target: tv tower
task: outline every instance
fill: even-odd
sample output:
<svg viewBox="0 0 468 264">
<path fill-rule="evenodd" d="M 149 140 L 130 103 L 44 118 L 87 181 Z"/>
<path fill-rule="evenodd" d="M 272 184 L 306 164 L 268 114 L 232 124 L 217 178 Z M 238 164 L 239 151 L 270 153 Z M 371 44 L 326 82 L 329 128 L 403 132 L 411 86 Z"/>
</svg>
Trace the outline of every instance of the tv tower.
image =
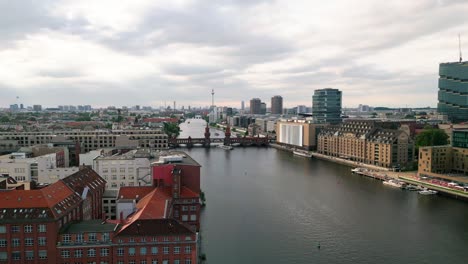
<svg viewBox="0 0 468 264">
<path fill-rule="evenodd" d="M 215 95 L 214 90 L 213 88 L 211 92 L 212 100 L 212 107 L 214 107 L 214 93 Z"/>
</svg>

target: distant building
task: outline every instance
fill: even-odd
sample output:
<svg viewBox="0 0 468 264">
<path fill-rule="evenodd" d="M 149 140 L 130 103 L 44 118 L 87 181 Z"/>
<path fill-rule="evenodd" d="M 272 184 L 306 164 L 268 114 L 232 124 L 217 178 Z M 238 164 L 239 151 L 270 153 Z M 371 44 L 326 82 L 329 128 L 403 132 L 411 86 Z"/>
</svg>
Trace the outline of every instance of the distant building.
<svg viewBox="0 0 468 264">
<path fill-rule="evenodd" d="M 244 111 L 245 109 L 245 102 L 243 101 L 241 101 L 241 110 Z"/>
<path fill-rule="evenodd" d="M 42 111 L 42 106 L 40 105 L 33 105 L 33 111 L 40 112 L 38 111 Z"/>
<path fill-rule="evenodd" d="M 300 148 L 308 150 L 315 150 L 317 147 L 317 136 L 320 131 L 324 126 L 324 124 L 316 124 L 303 120 L 284 120 L 276 122 L 276 143 L 282 145 L 295 148 Z"/>
<path fill-rule="evenodd" d="M 315 122 L 319 123 L 323 123 L 336 124 L 341 122 L 342 94 L 341 90 L 329 88 L 314 90 L 313 101 L 312 103 L 313 107 L 312 112 Z"/>
<path fill-rule="evenodd" d="M 297 108 L 297 114 L 306 113 L 307 113 L 307 107 L 304 105 L 298 105 Z"/>
<path fill-rule="evenodd" d="M 414 143 L 408 134 L 402 130 L 384 128 L 381 122 L 365 120 L 348 120 L 338 125 L 329 126 L 321 130 L 318 136 L 318 145 L 317 152 L 325 155 L 388 168 L 397 167 L 404 167 L 412 162 L 414 154 Z"/>
<path fill-rule="evenodd" d="M 18 104 L 11 104 L 9 107 L 9 108 L 11 111 L 15 111 L 19 110 Z"/>
<path fill-rule="evenodd" d="M 277 95 L 271 98 L 271 114 L 274 114 L 279 115 L 283 114 L 283 99 L 281 96 Z"/>
<path fill-rule="evenodd" d="M 260 114 L 261 112 L 261 100 L 258 98 L 254 98 L 250 100 L 250 114 Z"/>
<path fill-rule="evenodd" d="M 438 104 L 438 112 L 447 115 L 449 120 L 455 123 L 468 121 L 468 85 L 465 80 L 468 80 L 468 62 L 454 62 L 450 63 L 441 63 L 439 66 L 439 81 Z"/>
<path fill-rule="evenodd" d="M 265 115 L 267 111 L 267 108 L 266 103 L 262 102 L 261 101 L 260 108 L 260 113 L 261 115 Z"/>
<path fill-rule="evenodd" d="M 420 176 L 441 178 L 445 177 L 444 174 L 456 174 L 468 176 L 468 129 L 463 130 L 453 130 L 452 141 L 452 145 L 421 147 L 419 151 L 418 172 Z M 450 177 L 446 178 L 450 180 Z"/>
</svg>

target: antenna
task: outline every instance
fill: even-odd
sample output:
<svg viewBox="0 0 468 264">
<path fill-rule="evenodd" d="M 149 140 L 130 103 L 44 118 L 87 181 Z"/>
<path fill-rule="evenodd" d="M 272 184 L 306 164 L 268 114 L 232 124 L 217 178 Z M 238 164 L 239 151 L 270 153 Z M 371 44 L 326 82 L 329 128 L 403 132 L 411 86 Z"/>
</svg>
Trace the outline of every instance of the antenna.
<svg viewBox="0 0 468 264">
<path fill-rule="evenodd" d="M 458 34 L 459 42 L 459 62 L 461 63 L 462 62 L 462 58 L 461 45 L 461 41 L 460 34 Z"/>
</svg>

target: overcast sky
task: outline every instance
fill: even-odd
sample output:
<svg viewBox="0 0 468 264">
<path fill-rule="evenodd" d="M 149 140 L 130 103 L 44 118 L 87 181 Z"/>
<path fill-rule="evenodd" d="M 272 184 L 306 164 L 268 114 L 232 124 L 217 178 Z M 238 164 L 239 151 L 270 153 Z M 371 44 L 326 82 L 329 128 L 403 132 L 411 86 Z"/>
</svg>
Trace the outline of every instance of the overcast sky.
<svg viewBox="0 0 468 264">
<path fill-rule="evenodd" d="M 234 0 L 66 0 L 62 1 L 40 0 L 0 0 L 0 107 L 15 103 L 40 104 L 47 106 L 89 104 L 96 106 L 148 105 L 156 107 L 176 101 L 178 106 L 208 106 L 211 101 L 211 89 L 215 89 L 215 104 L 239 107 L 242 100 L 247 102 L 253 97 L 259 97 L 270 106 L 271 96 L 283 95 L 285 106 L 310 105 L 314 89 L 329 87 L 343 90 L 343 106 L 353 107 L 362 104 L 377 106 L 437 106 L 438 63 L 458 60 L 458 32 L 462 37 L 462 47 L 468 58 L 468 3 L 464 0 L 353 0 L 302 1 Z"/>
</svg>

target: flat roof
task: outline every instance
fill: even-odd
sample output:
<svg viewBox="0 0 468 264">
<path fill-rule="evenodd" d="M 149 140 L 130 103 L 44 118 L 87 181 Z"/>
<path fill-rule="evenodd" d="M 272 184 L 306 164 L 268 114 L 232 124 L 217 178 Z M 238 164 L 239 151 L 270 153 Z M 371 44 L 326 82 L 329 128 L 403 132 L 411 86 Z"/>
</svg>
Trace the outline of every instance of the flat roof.
<svg viewBox="0 0 468 264">
<path fill-rule="evenodd" d="M 118 224 L 112 223 L 108 223 L 100 219 L 96 220 L 91 220 L 83 221 L 76 223 L 70 225 L 61 232 L 62 233 L 77 233 L 94 232 L 99 233 L 108 232 L 112 232 Z"/>
<path fill-rule="evenodd" d="M 161 165 L 166 164 L 190 165 L 197 166 L 201 167 L 201 165 L 197 162 L 190 156 L 186 153 L 182 151 L 170 150 L 165 150 L 167 151 L 162 151 L 158 153 L 157 152 L 156 160 L 152 161 L 152 163 L 158 164 L 159 159 L 160 157 L 175 156 L 180 156 L 182 157 L 182 161 L 170 162 L 165 163 L 161 163 Z"/>
</svg>

